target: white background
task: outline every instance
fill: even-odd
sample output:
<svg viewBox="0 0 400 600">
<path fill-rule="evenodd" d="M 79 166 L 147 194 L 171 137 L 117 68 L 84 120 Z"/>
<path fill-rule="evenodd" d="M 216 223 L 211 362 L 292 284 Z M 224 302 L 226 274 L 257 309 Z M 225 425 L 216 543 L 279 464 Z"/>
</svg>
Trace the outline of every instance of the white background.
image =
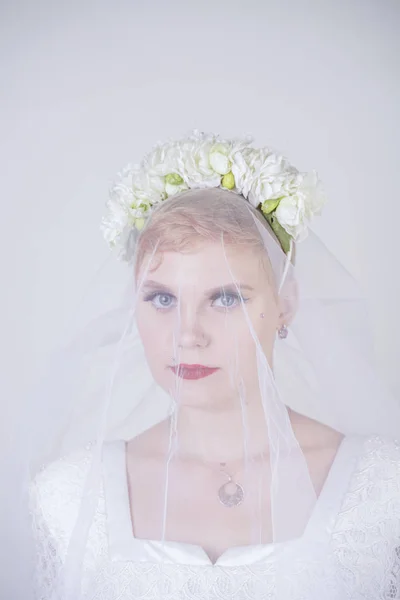
<svg viewBox="0 0 400 600">
<path fill-rule="evenodd" d="M 194 128 L 234 136 L 251 133 L 259 144 L 278 148 L 300 169 L 317 169 L 331 199 L 316 229 L 328 246 L 360 281 L 370 303 L 379 365 L 386 381 L 400 396 L 399 341 L 400 337 L 398 256 L 399 206 L 399 108 L 400 4 L 398 0 L 315 0 L 171 1 L 163 0 L 75 2 L 2 0 L 0 4 L 1 84 L 0 228 L 2 373 L 1 400 L 10 417 L 14 415 L 19 398 L 48 351 L 56 342 L 62 325 L 78 301 L 86 285 L 109 254 L 98 230 L 110 180 L 130 160 L 136 161 L 159 140 L 184 135 Z"/>
</svg>

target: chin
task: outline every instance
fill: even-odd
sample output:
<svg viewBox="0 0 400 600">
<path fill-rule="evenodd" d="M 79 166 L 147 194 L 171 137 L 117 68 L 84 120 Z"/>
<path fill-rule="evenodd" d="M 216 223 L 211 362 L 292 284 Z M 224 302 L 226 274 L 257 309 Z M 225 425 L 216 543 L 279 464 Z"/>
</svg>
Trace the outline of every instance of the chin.
<svg viewBox="0 0 400 600">
<path fill-rule="evenodd" d="M 225 395 L 229 382 L 222 383 L 220 377 L 218 382 L 216 379 L 217 372 L 210 377 L 196 378 L 185 378 L 179 377 L 171 373 L 171 377 L 168 377 L 168 381 L 164 380 L 161 385 L 166 392 L 171 396 L 176 398 L 178 404 L 185 405 L 201 405 L 218 403 L 218 399 Z"/>
<path fill-rule="evenodd" d="M 225 380 L 213 381 L 209 378 L 191 381 L 179 379 L 174 388 L 174 381 L 166 390 L 168 394 L 176 399 L 178 407 L 185 407 L 200 408 L 214 410 L 225 410 L 237 406 L 238 398 L 238 386 L 234 391 L 230 381 Z"/>
</svg>

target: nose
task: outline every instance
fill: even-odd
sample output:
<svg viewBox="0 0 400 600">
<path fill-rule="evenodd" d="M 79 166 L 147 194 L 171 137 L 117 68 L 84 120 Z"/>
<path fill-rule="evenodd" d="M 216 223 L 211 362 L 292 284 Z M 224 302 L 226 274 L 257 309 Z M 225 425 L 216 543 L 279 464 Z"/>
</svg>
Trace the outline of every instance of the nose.
<svg viewBox="0 0 400 600">
<path fill-rule="evenodd" d="M 210 337 L 206 331 L 199 315 L 187 310 L 181 310 L 174 334 L 174 338 L 176 346 L 181 349 L 185 349 L 204 348 L 208 346 L 210 342 Z"/>
</svg>

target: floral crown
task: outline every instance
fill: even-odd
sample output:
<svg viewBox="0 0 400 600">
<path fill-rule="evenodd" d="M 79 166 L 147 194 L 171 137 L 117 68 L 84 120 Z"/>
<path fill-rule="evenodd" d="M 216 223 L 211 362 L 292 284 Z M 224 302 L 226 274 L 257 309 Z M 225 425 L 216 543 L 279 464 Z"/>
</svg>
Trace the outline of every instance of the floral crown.
<svg viewBox="0 0 400 600">
<path fill-rule="evenodd" d="M 120 258 L 129 261 L 133 258 L 136 239 L 155 207 L 168 199 L 188 189 L 220 187 L 241 195 L 254 207 L 262 212 L 278 239 L 285 253 L 291 252 L 292 244 L 306 238 L 309 223 L 314 215 L 318 214 L 326 201 L 316 172 L 301 173 L 282 156 L 265 147 L 259 149 L 251 146 L 251 139 L 239 140 L 224 140 L 213 134 L 206 134 L 195 131 L 190 137 L 157 145 L 143 160 L 140 165 L 125 167 L 112 187 L 107 205 L 107 213 L 102 221 L 102 231 L 109 246 L 117 250 Z"/>
</svg>

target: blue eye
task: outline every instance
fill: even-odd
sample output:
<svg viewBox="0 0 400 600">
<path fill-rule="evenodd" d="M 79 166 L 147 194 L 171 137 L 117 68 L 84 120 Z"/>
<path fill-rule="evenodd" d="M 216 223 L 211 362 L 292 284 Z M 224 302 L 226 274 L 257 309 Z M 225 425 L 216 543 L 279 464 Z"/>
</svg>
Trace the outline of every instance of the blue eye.
<svg viewBox="0 0 400 600">
<path fill-rule="evenodd" d="M 229 293 L 221 293 L 213 299 L 212 306 L 224 308 L 231 308 L 238 305 L 243 299 L 237 294 Z"/>
<path fill-rule="evenodd" d="M 144 301 L 151 302 L 154 307 L 159 310 L 167 309 L 174 305 L 175 300 L 174 296 L 168 293 L 162 292 L 154 293 L 144 299 L 146 300 Z"/>
</svg>

